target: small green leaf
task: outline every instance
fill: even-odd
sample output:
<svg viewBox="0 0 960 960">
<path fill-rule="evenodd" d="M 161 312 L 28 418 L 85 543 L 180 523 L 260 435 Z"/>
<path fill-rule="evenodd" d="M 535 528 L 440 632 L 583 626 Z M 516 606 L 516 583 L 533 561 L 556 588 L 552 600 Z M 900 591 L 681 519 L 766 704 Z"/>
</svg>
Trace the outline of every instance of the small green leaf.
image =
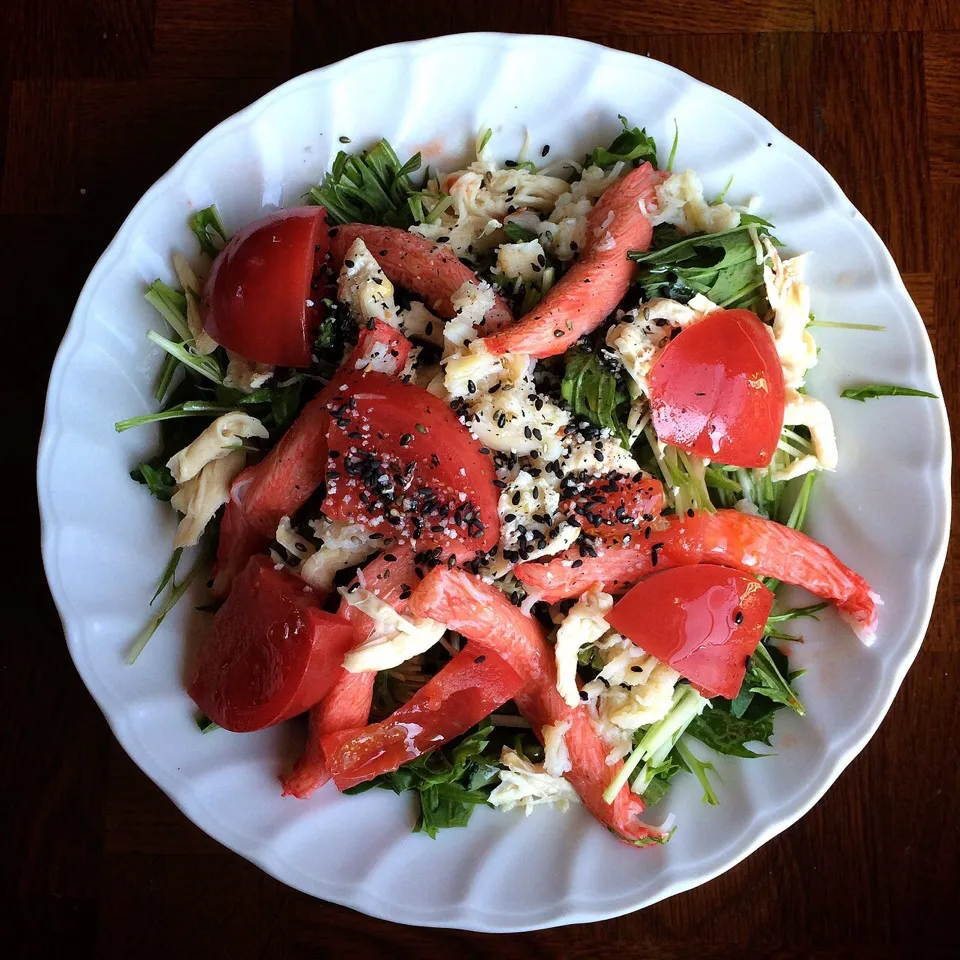
<svg viewBox="0 0 960 960">
<path fill-rule="evenodd" d="M 164 502 L 169 501 L 175 492 L 176 484 L 169 469 L 165 465 L 155 466 L 147 462 L 141 462 L 130 474 L 132 479 L 147 486 L 151 495 Z"/>
<path fill-rule="evenodd" d="M 682 737 L 677 743 L 674 749 L 675 753 L 685 769 L 694 774 L 700 783 L 703 790 L 702 802 L 711 805 L 718 805 L 720 801 L 715 792 L 708 775 L 711 771 L 720 779 L 712 763 L 700 760 L 689 748 Z"/>
<path fill-rule="evenodd" d="M 630 433 L 621 417 L 621 406 L 624 418 L 629 406 L 629 397 L 626 389 L 616 374 L 604 366 L 595 352 L 574 348 L 565 355 L 565 371 L 561 384 L 561 396 L 574 414 L 599 426 L 608 428 L 626 445 L 629 441 Z"/>
<path fill-rule="evenodd" d="M 784 676 L 786 658 L 780 652 L 760 642 L 751 658 L 744 682 L 752 692 L 766 697 L 773 702 L 785 705 L 802 717 L 805 713 L 805 709 L 796 692 Z M 777 662 L 778 658 L 783 661 L 783 669 Z"/>
<path fill-rule="evenodd" d="M 188 225 L 196 236 L 203 252 L 212 259 L 215 259 L 228 239 L 227 233 L 215 204 L 195 212 L 188 220 Z"/>
<path fill-rule="evenodd" d="M 887 396 L 899 396 L 922 397 L 934 399 L 940 399 L 936 394 L 904 386 L 881 384 L 873 384 L 854 388 L 846 388 L 840 393 L 841 398 L 851 399 L 863 402 L 867 400 Z"/>
<path fill-rule="evenodd" d="M 537 234 L 530 230 L 513 221 L 506 221 L 503 228 L 506 235 L 510 241 L 515 243 L 528 242 L 537 239 Z"/>
<path fill-rule="evenodd" d="M 127 656 L 127 664 L 131 665 L 136 661 L 151 638 L 185 593 L 195 578 L 206 565 L 207 561 L 205 551 L 201 550 L 193 566 L 179 583 L 171 578 L 169 593 L 158 614 L 152 619 L 135 639 Z"/>
<path fill-rule="evenodd" d="M 817 620 L 816 614 L 829 606 L 828 602 L 820 602 L 815 604 L 803 607 L 792 608 L 777 614 L 771 614 L 767 620 L 768 624 L 778 623 L 804 617 L 810 617 Z"/>
<path fill-rule="evenodd" d="M 422 156 L 418 153 L 402 164 L 389 142 L 384 139 L 375 144 L 370 150 L 351 155 L 340 150 L 328 174 L 320 185 L 312 187 L 308 194 L 312 202 L 325 207 L 328 219 L 334 223 L 360 222 L 402 227 L 408 227 L 414 222 L 412 206 L 408 200 L 418 191 L 409 177 L 420 168 Z"/>
<path fill-rule="evenodd" d="M 757 720 L 749 720 L 742 716 L 738 717 L 730 710 L 719 708 L 712 703 L 711 707 L 695 718 L 687 728 L 687 733 L 718 753 L 745 758 L 758 758 L 769 754 L 756 753 L 745 745 L 752 742 L 769 745 L 774 729 L 772 712 Z"/>
<path fill-rule="evenodd" d="M 162 575 L 154 595 L 150 601 L 151 607 L 169 582 L 174 579 L 180 559 L 182 555 L 182 548 L 179 547 L 174 550 Z"/>
<path fill-rule="evenodd" d="M 590 163 L 605 168 L 611 167 L 618 162 L 630 162 L 636 167 L 646 161 L 656 168 L 657 162 L 657 152 L 655 140 L 646 134 L 646 129 L 630 128 L 625 117 L 621 115 L 619 118 L 623 127 L 622 132 L 614 139 L 609 148 L 596 147 L 588 158 Z"/>
<path fill-rule="evenodd" d="M 194 716 L 194 720 L 201 733 L 206 734 L 215 730 L 221 729 L 219 725 L 213 721 L 203 713 L 199 711 Z"/>
</svg>

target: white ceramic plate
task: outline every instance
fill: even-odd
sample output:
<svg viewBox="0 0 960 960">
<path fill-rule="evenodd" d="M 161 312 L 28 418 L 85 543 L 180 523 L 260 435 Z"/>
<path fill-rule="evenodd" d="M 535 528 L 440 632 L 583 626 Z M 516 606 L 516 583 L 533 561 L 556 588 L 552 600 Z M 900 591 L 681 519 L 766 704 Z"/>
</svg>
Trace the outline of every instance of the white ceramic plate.
<svg viewBox="0 0 960 960">
<path fill-rule="evenodd" d="M 949 507 L 949 444 L 945 408 L 937 400 L 883 399 L 865 405 L 837 398 L 842 385 L 874 381 L 903 383 L 940 393 L 930 344 L 888 252 L 832 179 L 813 159 L 745 105 L 661 63 L 571 39 L 483 34 L 458 36 L 381 48 L 294 79 L 223 123 L 197 143 L 139 202 L 87 280 L 52 372 L 38 470 L 45 566 L 76 666 L 126 751 L 193 821 L 212 836 L 293 887 L 377 916 L 413 924 L 505 931 L 607 918 L 636 909 L 716 877 L 796 820 L 815 803 L 876 730 L 922 641 L 945 552 Z M 216 202 L 231 230 L 277 206 L 296 204 L 307 186 L 320 178 L 345 135 L 355 148 L 386 135 L 403 156 L 419 148 L 433 165 L 465 158 L 477 128 L 490 123 L 499 155 L 514 156 L 528 128 L 534 153 L 547 142 L 553 158 L 580 153 L 614 135 L 621 112 L 669 146 L 675 117 L 681 133 L 677 166 L 698 169 L 712 195 L 735 173 L 734 200 L 756 192 L 790 249 L 815 251 L 809 276 L 818 317 L 887 324 L 886 334 L 818 331 L 823 353 L 809 386 L 833 411 L 843 460 L 816 492 L 809 530 L 865 575 L 884 598 L 877 646 L 865 650 L 834 615 L 808 625 L 793 663 L 808 670 L 801 687 L 808 717 L 780 716 L 774 757 L 756 761 L 717 761 L 724 781 L 720 808 L 703 807 L 693 778 L 680 778 L 667 801 L 680 826 L 668 846 L 642 850 L 619 844 L 581 809 L 537 811 L 531 818 L 480 809 L 468 829 L 447 831 L 436 841 L 412 833 L 408 801 L 381 790 L 343 798 L 330 786 L 306 803 L 280 797 L 276 774 L 297 750 L 287 729 L 248 735 L 198 735 L 182 681 L 190 638 L 202 621 L 186 602 L 169 618 L 134 668 L 123 665 L 128 645 L 145 620 L 147 600 L 169 553 L 174 517 L 128 478 L 128 471 L 156 439 L 147 429 L 115 435 L 113 421 L 153 409 L 149 388 L 160 358 L 143 337 L 156 320 L 143 298 L 144 285 L 158 276 L 170 280 L 170 252 L 195 249 L 184 220 L 192 209 Z"/>
</svg>

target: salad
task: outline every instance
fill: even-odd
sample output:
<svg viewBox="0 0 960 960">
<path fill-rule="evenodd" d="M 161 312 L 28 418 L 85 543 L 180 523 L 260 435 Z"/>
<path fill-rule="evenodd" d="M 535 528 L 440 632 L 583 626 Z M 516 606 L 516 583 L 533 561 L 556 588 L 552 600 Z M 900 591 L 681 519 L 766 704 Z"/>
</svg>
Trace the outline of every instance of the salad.
<svg viewBox="0 0 960 960">
<path fill-rule="evenodd" d="M 780 710 L 804 711 L 789 664 L 787 622 L 833 606 L 867 644 L 876 635 L 878 596 L 833 553 L 801 532 L 816 476 L 839 462 L 830 412 L 804 385 L 818 354 L 802 256 L 785 258 L 771 222 L 721 196 L 708 200 L 694 171 L 672 169 L 678 142 L 661 165 L 653 139 L 621 117 L 621 134 L 585 157 L 552 160 L 549 145 L 501 163 L 492 158 L 489 128 L 478 135 L 473 163 L 450 172 L 422 168 L 419 154 L 403 163 L 386 140 L 356 154 L 342 151 L 304 204 L 229 230 L 213 206 L 190 217 L 200 250 L 173 258 L 176 285 L 157 280 L 145 294 L 168 328 L 147 335 L 165 354 L 154 392 L 160 411 L 118 422 L 117 430 L 157 422 L 162 448 L 131 475 L 179 514 L 172 555 L 152 602 L 160 609 L 132 647 L 132 662 L 193 581 L 210 569 L 209 627 L 188 688 L 201 730 L 252 731 L 307 715 L 305 747 L 294 768 L 279 771 L 283 796 L 306 799 L 320 788 L 354 794 L 377 786 L 416 796 L 418 831 L 464 826 L 478 805 L 508 810 L 581 803 L 619 839 L 642 847 L 669 839 L 673 818 L 646 816 L 682 772 L 696 776 L 709 803 L 718 803 L 709 755 L 762 756 Z M 806 587 L 819 602 L 789 609 L 775 601 L 780 582 Z M 907 388 L 860 388 L 857 399 Z"/>
</svg>

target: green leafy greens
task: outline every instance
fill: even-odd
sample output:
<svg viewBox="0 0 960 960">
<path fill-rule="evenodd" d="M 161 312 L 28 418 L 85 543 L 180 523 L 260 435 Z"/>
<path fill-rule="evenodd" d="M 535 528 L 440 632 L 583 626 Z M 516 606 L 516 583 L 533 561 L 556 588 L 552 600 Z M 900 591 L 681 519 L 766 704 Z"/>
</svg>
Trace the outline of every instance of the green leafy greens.
<svg viewBox="0 0 960 960">
<path fill-rule="evenodd" d="M 629 445 L 630 433 L 625 424 L 625 417 L 629 409 L 629 394 L 617 375 L 604 365 L 596 352 L 574 348 L 565 355 L 566 366 L 560 389 L 561 396 L 575 416 L 581 417 L 600 427 L 607 427 L 618 437 L 625 446 Z"/>
<path fill-rule="evenodd" d="M 755 758 L 767 755 L 752 751 L 744 745 L 753 742 L 769 745 L 774 730 L 773 713 L 772 709 L 753 720 L 744 716 L 737 717 L 729 710 L 713 705 L 692 721 L 686 732 L 690 735 L 718 753 L 745 758 Z"/>
<path fill-rule="evenodd" d="M 487 803 L 498 776 L 497 760 L 488 751 L 493 725 L 484 723 L 457 743 L 421 756 L 391 773 L 383 775 L 344 792 L 351 794 L 361 793 L 374 787 L 392 790 L 396 793 L 413 792 L 417 794 L 420 809 L 414 832 L 423 832 L 435 839 L 440 829 L 466 826 L 476 807 Z"/>
<path fill-rule="evenodd" d="M 192 215 L 188 220 L 188 225 L 197 238 L 202 251 L 213 260 L 227 241 L 227 232 L 217 209 L 215 205 L 211 205 Z"/>
<path fill-rule="evenodd" d="M 334 223 L 362 222 L 401 227 L 408 227 L 417 219 L 412 201 L 419 191 L 409 176 L 421 168 L 421 155 L 417 153 L 402 164 L 388 140 L 382 139 L 369 150 L 354 154 L 338 152 L 331 169 L 321 184 L 310 188 L 309 195 L 311 201 L 326 208 L 327 218 Z"/>
<path fill-rule="evenodd" d="M 938 399 L 936 394 L 904 386 L 881 384 L 873 384 L 854 388 L 846 388 L 840 393 L 841 398 L 851 399 L 863 402 L 867 400 L 887 396 L 899 396 L 922 397 Z"/>
<path fill-rule="evenodd" d="M 150 494 L 160 501 L 169 502 L 175 491 L 176 485 L 172 475 L 168 468 L 164 465 L 155 466 L 147 462 L 141 462 L 130 474 L 132 479 L 147 486 Z"/>
<path fill-rule="evenodd" d="M 751 230 L 760 238 L 767 237 L 777 243 L 769 232 L 773 225 L 758 217 L 742 213 L 740 225 L 728 230 L 710 234 L 681 235 L 673 226 L 659 226 L 654 231 L 655 241 L 649 251 L 632 251 L 628 256 L 639 265 L 637 279 L 645 300 L 664 297 L 686 303 L 699 293 L 723 307 L 750 309 L 762 316 L 768 311 L 762 264 L 757 263 L 756 249 Z"/>
<path fill-rule="evenodd" d="M 647 161 L 653 166 L 657 167 L 657 150 L 655 140 L 648 135 L 644 129 L 629 127 L 627 119 L 619 115 L 623 130 L 614 140 L 608 148 L 596 147 L 589 156 L 590 163 L 605 168 L 613 166 L 616 162 L 626 162 L 638 166 Z"/>
</svg>

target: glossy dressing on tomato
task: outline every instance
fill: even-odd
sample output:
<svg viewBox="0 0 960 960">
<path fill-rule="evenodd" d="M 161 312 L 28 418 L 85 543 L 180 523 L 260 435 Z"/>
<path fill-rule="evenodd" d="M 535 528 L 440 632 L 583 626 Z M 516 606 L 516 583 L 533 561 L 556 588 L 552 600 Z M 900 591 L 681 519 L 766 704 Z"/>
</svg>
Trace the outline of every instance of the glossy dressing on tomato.
<svg viewBox="0 0 960 960">
<path fill-rule="evenodd" d="M 745 310 L 717 310 L 681 332 L 666 347 L 649 375 L 652 423 L 659 439 L 703 457 L 737 466 L 756 467 L 768 465 L 776 449 L 783 426 L 784 404 L 784 380 L 779 358 L 769 329 L 753 314 Z"/>
<path fill-rule="evenodd" d="M 746 671 L 746 662 L 759 641 L 773 601 L 773 594 L 751 576 L 715 564 L 695 564 L 658 573 L 637 584 L 605 617 L 613 627 L 656 658 L 669 664 L 707 696 L 736 697 Z"/>
</svg>

